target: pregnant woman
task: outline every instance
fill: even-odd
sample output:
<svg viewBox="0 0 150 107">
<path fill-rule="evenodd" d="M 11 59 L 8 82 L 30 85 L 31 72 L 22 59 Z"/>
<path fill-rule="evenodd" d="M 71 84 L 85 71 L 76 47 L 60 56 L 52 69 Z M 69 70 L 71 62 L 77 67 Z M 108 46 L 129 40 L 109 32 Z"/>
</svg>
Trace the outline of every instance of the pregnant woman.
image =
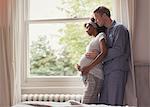
<svg viewBox="0 0 150 107">
<path fill-rule="evenodd" d="M 86 31 L 89 36 L 92 36 L 92 38 L 90 42 L 86 48 L 86 53 L 92 52 L 94 51 L 97 56 L 96 58 L 92 59 L 88 58 L 88 54 L 86 54 L 82 55 L 81 60 L 80 58 L 79 64 L 76 65 L 76 67 L 81 73 L 83 80 L 83 81 L 85 85 L 85 90 L 82 103 L 87 104 L 97 104 L 98 102 L 98 96 L 99 96 L 103 81 L 104 77 L 103 76 L 102 63 L 101 63 L 103 58 L 106 56 L 107 52 L 105 36 L 106 36 L 104 32 L 106 31 L 106 28 L 104 27 L 97 27 L 99 26 L 95 23 L 93 17 L 87 24 L 86 22 L 84 26 L 86 30 Z M 83 68 L 86 72 L 82 72 Z"/>
</svg>

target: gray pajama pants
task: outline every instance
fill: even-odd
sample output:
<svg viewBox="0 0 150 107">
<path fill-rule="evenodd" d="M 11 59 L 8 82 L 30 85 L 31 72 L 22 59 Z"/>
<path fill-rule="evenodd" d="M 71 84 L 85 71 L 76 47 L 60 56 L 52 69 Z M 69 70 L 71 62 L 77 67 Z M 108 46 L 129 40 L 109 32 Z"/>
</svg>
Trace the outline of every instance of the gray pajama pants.
<svg viewBox="0 0 150 107">
<path fill-rule="evenodd" d="M 87 74 L 89 75 L 82 77 L 85 79 L 83 81 L 85 85 L 85 90 L 82 103 L 87 104 L 97 104 L 98 102 L 100 91 L 102 86 L 103 80 L 96 77 L 90 74 Z"/>
<path fill-rule="evenodd" d="M 115 106 L 119 106 L 123 105 L 123 101 L 125 89 L 126 82 L 127 80 L 127 76 L 128 72 L 122 71 L 117 71 L 113 72 L 109 74 L 104 76 L 104 81 L 103 88 L 101 90 L 100 102 L 101 104 L 105 104 Z"/>
</svg>

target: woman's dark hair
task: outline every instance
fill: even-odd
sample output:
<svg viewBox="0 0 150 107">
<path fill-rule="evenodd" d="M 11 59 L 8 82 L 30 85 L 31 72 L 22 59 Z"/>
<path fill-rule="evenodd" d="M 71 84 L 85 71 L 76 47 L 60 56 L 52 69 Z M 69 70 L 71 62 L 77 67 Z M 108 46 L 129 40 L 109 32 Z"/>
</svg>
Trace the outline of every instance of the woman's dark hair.
<svg viewBox="0 0 150 107">
<path fill-rule="evenodd" d="M 98 27 L 100 26 L 96 23 L 94 18 L 89 19 L 96 24 L 97 28 L 96 28 L 98 33 L 104 32 L 105 34 L 107 29 L 105 26 Z"/>
<path fill-rule="evenodd" d="M 97 29 L 98 34 L 99 33 L 103 32 L 106 33 L 107 28 L 104 26 L 99 27 Z"/>
</svg>

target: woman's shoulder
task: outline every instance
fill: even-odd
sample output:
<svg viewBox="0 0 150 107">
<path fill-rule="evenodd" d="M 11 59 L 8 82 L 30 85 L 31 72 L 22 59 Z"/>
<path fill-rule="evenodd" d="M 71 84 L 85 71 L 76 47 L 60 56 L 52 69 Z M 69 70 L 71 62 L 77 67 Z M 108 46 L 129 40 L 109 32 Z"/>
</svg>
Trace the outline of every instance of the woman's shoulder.
<svg viewBox="0 0 150 107">
<path fill-rule="evenodd" d="M 97 36 L 98 37 L 104 36 L 107 35 L 103 32 L 100 32 Z"/>
<path fill-rule="evenodd" d="M 99 33 L 96 37 L 98 39 L 100 39 L 105 38 L 106 34 L 103 32 Z"/>
</svg>

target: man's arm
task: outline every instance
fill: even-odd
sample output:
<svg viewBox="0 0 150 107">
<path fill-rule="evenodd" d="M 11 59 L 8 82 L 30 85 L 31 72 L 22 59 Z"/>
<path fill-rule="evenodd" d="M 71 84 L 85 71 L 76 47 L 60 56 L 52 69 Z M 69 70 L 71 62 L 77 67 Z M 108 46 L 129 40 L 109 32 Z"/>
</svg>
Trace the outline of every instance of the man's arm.
<svg viewBox="0 0 150 107">
<path fill-rule="evenodd" d="M 125 45 L 127 45 L 126 42 L 126 36 L 129 36 L 129 34 L 127 30 L 122 26 L 118 26 L 120 27 L 116 28 L 114 41 L 112 42 L 114 42 L 112 48 L 109 48 L 108 51 L 107 55 L 104 59 L 103 62 L 107 62 L 108 61 L 116 58 L 124 54 Z"/>
</svg>

